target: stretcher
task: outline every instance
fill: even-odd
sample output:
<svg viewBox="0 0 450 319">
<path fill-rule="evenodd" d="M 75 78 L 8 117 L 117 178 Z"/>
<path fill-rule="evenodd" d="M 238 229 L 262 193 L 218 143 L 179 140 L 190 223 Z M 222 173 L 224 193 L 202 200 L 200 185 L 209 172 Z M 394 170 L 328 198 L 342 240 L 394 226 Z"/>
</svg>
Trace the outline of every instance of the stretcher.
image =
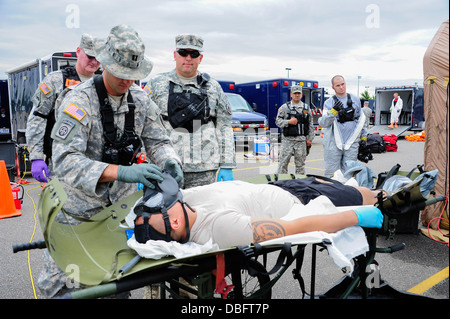
<svg viewBox="0 0 450 319">
<path fill-rule="evenodd" d="M 126 230 L 122 227 L 124 219 L 138 199 L 142 197 L 143 191 L 138 191 L 127 198 L 108 207 L 93 217 L 75 225 L 69 222 L 70 216 L 63 210 L 67 196 L 58 180 L 54 179 L 42 190 L 38 208 L 39 220 L 45 241 L 13 246 L 13 252 L 36 248 L 47 248 L 51 256 L 68 277 L 80 284 L 80 288 L 66 294 L 61 298 L 97 298 L 118 294 L 154 284 L 160 285 L 162 292 L 161 297 L 180 298 L 180 288 L 200 298 L 220 298 L 233 299 L 256 298 L 270 298 L 272 288 L 291 265 L 295 266 L 292 272 L 294 279 L 299 282 L 300 298 L 397 298 L 426 298 L 421 296 L 396 291 L 384 282 L 378 287 L 369 287 L 365 284 L 370 273 L 366 271 L 375 261 L 375 253 L 391 253 L 404 248 L 403 244 L 387 248 L 380 248 L 376 246 L 377 235 L 392 233 L 392 222 L 398 215 L 407 213 L 412 210 L 420 209 L 443 198 L 424 198 L 415 194 L 420 181 L 416 182 L 387 198 L 379 198 L 379 207 L 385 216 L 384 225 L 382 230 L 364 229 L 369 251 L 354 257 L 355 266 L 350 276 L 346 275 L 327 292 L 319 296 L 315 295 L 316 253 L 317 249 L 329 249 L 333 244 L 328 237 L 317 237 L 301 242 L 279 241 L 275 243 L 264 243 L 218 250 L 177 258 L 170 256 L 159 259 L 150 259 L 142 258 L 134 251 L 128 247 Z M 307 245 L 312 245 L 310 289 L 307 293 L 301 270 Z M 255 183 L 268 183 L 265 175 L 248 181 Z M 275 262 L 268 271 L 267 259 L 268 255 L 277 257 Z M 55 222 L 57 214 L 61 214 L 67 219 L 67 223 Z M 305 176 L 281 175 L 275 179 L 300 178 Z"/>
</svg>

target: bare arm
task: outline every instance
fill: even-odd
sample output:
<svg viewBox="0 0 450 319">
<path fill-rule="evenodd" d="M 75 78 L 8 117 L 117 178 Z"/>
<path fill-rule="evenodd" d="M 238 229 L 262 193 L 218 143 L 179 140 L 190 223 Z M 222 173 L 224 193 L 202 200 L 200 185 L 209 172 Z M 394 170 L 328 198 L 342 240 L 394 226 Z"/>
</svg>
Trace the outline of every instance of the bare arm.
<svg viewBox="0 0 450 319">
<path fill-rule="evenodd" d="M 291 221 L 287 221 L 276 219 L 252 219 L 253 238 L 255 243 L 286 236 L 314 231 L 322 231 L 332 233 L 358 224 L 358 218 L 354 211 L 351 210 L 335 214 L 327 215 L 310 216 L 296 219 Z"/>
<path fill-rule="evenodd" d="M 118 165 L 110 164 L 105 169 L 99 179 L 99 182 L 109 182 L 117 180 L 118 172 Z"/>
</svg>

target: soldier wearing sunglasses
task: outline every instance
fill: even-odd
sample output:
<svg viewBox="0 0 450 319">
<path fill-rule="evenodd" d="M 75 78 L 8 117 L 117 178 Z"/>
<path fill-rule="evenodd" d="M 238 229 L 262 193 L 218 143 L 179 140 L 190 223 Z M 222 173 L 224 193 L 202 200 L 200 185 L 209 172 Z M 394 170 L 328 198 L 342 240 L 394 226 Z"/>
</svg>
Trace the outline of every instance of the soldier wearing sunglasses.
<svg viewBox="0 0 450 319">
<path fill-rule="evenodd" d="M 163 121 L 176 150 L 183 163 L 184 183 L 184 188 L 188 188 L 212 183 L 216 181 L 233 180 L 232 169 L 236 166 L 233 134 L 231 124 L 232 115 L 228 100 L 218 82 L 205 73 L 201 73 L 198 69 L 203 57 L 203 39 L 194 35 L 180 35 L 175 38 L 176 48 L 174 52 L 175 69 L 169 72 L 162 73 L 150 80 L 147 86 L 151 99 L 159 106 Z"/>
</svg>

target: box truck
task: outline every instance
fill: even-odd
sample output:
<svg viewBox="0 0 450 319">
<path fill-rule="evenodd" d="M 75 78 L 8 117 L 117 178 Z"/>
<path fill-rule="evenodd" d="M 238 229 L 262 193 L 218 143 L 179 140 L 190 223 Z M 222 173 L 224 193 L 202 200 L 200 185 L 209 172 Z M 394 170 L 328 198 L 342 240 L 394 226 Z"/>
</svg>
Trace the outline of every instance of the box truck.
<svg viewBox="0 0 450 319">
<path fill-rule="evenodd" d="M 375 113 L 374 120 L 374 125 L 369 131 L 371 134 L 377 132 L 381 134 L 393 134 L 399 136 L 408 131 L 421 131 L 425 128 L 424 105 L 424 92 L 423 87 L 415 86 L 392 86 L 390 87 L 379 87 L 375 88 L 375 94 L 374 109 Z M 394 97 L 394 93 L 398 93 L 399 97 L 403 100 L 403 107 L 399 118 L 398 127 L 393 129 L 389 128 L 390 122 L 390 109 L 392 101 Z"/>
</svg>

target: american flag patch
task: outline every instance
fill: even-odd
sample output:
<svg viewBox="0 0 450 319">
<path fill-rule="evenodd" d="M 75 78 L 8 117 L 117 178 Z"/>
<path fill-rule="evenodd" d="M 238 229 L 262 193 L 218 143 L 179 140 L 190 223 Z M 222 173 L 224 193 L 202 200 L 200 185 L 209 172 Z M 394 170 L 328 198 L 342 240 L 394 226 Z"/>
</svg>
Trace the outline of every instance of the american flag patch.
<svg viewBox="0 0 450 319">
<path fill-rule="evenodd" d="M 39 87 L 41 91 L 42 91 L 44 95 L 46 95 L 51 91 L 50 89 L 45 82 L 44 82 L 40 84 Z"/>
<path fill-rule="evenodd" d="M 72 103 L 71 103 L 65 108 L 64 112 L 70 115 L 79 121 L 81 121 L 81 119 L 83 119 L 86 114 L 86 112 L 79 108 L 79 107 Z"/>
<path fill-rule="evenodd" d="M 146 92 L 148 95 L 151 94 L 151 91 L 147 85 L 145 85 L 143 89 L 145 93 Z"/>
</svg>

